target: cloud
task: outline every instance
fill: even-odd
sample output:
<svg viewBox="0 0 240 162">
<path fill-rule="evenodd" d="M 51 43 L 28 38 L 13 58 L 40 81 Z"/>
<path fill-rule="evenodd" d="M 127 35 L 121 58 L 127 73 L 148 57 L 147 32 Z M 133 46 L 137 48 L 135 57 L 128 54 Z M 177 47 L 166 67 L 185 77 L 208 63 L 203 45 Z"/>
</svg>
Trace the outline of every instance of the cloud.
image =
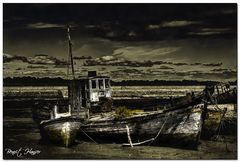
<svg viewBox="0 0 240 162">
<path fill-rule="evenodd" d="M 231 28 L 202 28 L 201 31 L 206 32 L 211 32 L 209 31 L 214 32 L 214 31 L 217 32 L 224 32 L 232 30 Z"/>
<path fill-rule="evenodd" d="M 199 21 L 195 21 L 181 20 L 176 20 L 172 21 L 166 21 L 159 24 L 151 24 L 147 25 L 146 29 L 149 30 L 156 30 L 161 28 L 172 27 L 170 28 L 177 27 L 183 27 L 191 25 L 200 24 L 201 24 L 203 23 Z"/>
<path fill-rule="evenodd" d="M 3 59 L 10 59 L 14 57 L 14 56 L 11 55 L 6 53 L 3 53 Z"/>
<path fill-rule="evenodd" d="M 9 54 L 4 53 L 3 56 L 3 63 L 11 62 L 15 60 L 19 60 L 23 62 L 28 62 L 28 61 L 27 57 L 23 56 L 19 56 L 15 55 L 14 56 Z"/>
<path fill-rule="evenodd" d="M 200 65 L 201 65 L 203 64 L 198 62 L 196 63 L 192 63 L 189 65 L 197 65 L 195 66 Z"/>
<path fill-rule="evenodd" d="M 119 48 L 115 50 L 114 49 L 113 55 L 120 57 L 122 57 L 131 60 L 151 60 L 151 58 L 155 58 L 160 56 L 167 55 L 167 54 L 175 52 L 181 49 L 181 47 L 160 47 L 157 45 L 155 46 L 143 45 L 141 46 L 130 46 Z"/>
<path fill-rule="evenodd" d="M 120 45 L 121 47 L 121 43 L 117 42 L 114 42 L 107 39 L 93 38 L 83 38 L 81 39 L 75 40 L 75 43 L 73 47 L 73 54 L 76 56 L 80 55 L 91 56 L 96 58 L 101 57 L 107 55 L 111 55 L 115 49 L 119 48 Z"/>
<path fill-rule="evenodd" d="M 209 32 L 190 32 L 187 34 L 192 35 L 197 35 L 201 36 L 214 35 L 223 34 L 220 32 L 216 32 L 213 31 Z"/>
<path fill-rule="evenodd" d="M 216 69 L 212 69 L 211 71 L 215 72 L 228 71 L 228 69 L 224 68 L 218 68 Z"/>
<path fill-rule="evenodd" d="M 199 24 L 203 23 L 199 21 L 195 21 L 181 20 L 176 20 L 174 21 L 164 22 L 160 25 L 163 27 L 182 27 L 191 25 L 195 24 Z"/>
<path fill-rule="evenodd" d="M 142 62 L 136 61 L 130 61 L 123 58 L 118 58 L 114 56 L 105 56 L 98 58 L 94 59 L 90 59 L 85 61 L 84 66 L 97 66 L 101 65 L 108 66 L 120 66 L 137 67 L 151 67 L 155 64 L 151 61 L 146 61 Z"/>
<path fill-rule="evenodd" d="M 167 69 L 165 70 L 170 69 L 174 69 L 174 68 L 167 66 L 162 65 L 162 66 L 159 67 L 159 69 Z"/>
<path fill-rule="evenodd" d="M 201 36 L 208 35 L 215 35 L 228 33 L 232 31 L 232 29 L 230 28 L 203 28 L 198 31 L 194 32 L 190 32 L 187 34 L 192 35 L 201 35 L 199 36 L 203 35 Z"/>
<path fill-rule="evenodd" d="M 89 59 L 85 60 L 84 65 L 85 66 L 114 66 L 133 67 L 150 67 L 154 68 L 159 67 L 156 69 L 166 69 L 164 70 L 174 69 L 173 67 L 167 66 L 165 65 L 183 66 L 187 66 L 190 64 L 183 62 L 173 62 L 165 61 L 157 60 L 159 61 L 146 60 L 142 60 L 142 59 L 138 61 L 136 60 L 131 60 L 121 57 L 121 56 L 119 57 L 120 54 L 116 55 L 108 55 L 93 59 Z M 160 65 L 162 66 L 159 66 Z M 155 66 L 157 67 L 154 67 Z"/>
<path fill-rule="evenodd" d="M 162 26 L 158 25 L 154 24 L 156 25 L 153 24 L 151 24 L 147 26 L 148 31 L 149 30 L 153 30 L 158 29 Z"/>
<path fill-rule="evenodd" d="M 57 24 L 53 24 L 49 23 L 37 22 L 39 23 L 35 23 L 29 24 L 28 23 L 27 28 L 32 29 L 39 29 L 54 28 L 65 28 L 66 26 L 67 25 Z"/>
<path fill-rule="evenodd" d="M 74 56 L 73 59 L 78 60 L 91 59 L 93 58 L 90 56 L 79 56 L 81 57 L 77 56 Z"/>
<path fill-rule="evenodd" d="M 222 63 L 205 63 L 201 65 L 206 66 L 214 66 L 212 67 L 217 66 L 222 66 Z"/>
<path fill-rule="evenodd" d="M 137 35 L 136 32 L 132 31 L 128 33 L 128 36 L 131 37 L 135 37 Z"/>
<path fill-rule="evenodd" d="M 178 66 L 189 65 L 187 63 L 174 63 L 172 64 Z"/>
<path fill-rule="evenodd" d="M 16 55 L 13 56 L 8 54 L 4 54 L 3 58 L 3 62 L 5 63 L 10 62 L 17 60 L 31 64 L 35 64 L 50 65 L 64 65 L 68 64 L 64 61 L 62 61 L 54 57 L 51 57 L 47 55 L 43 54 L 36 55 L 33 57 L 28 57 Z"/>
</svg>

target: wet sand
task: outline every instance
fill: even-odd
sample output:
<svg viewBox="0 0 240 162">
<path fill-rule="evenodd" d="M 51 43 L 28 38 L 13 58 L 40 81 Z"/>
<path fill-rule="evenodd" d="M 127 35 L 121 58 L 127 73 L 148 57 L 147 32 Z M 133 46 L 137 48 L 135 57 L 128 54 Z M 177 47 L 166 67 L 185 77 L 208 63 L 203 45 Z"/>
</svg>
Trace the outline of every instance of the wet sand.
<svg viewBox="0 0 240 162">
<path fill-rule="evenodd" d="M 226 139 L 223 141 L 211 141 L 201 140 L 201 144 L 199 145 L 198 150 L 192 150 L 168 147 L 150 146 L 139 146 L 131 148 L 129 147 L 122 147 L 121 144 L 96 144 L 92 142 L 77 141 L 75 145 L 74 145 L 69 148 L 60 147 L 49 144 L 44 144 L 40 143 L 40 135 L 37 126 L 33 121 L 31 117 L 31 108 L 17 107 L 6 107 L 6 104 L 4 107 L 4 146 L 3 151 L 4 159 L 237 159 L 237 141 L 236 136 L 226 136 Z"/>
</svg>

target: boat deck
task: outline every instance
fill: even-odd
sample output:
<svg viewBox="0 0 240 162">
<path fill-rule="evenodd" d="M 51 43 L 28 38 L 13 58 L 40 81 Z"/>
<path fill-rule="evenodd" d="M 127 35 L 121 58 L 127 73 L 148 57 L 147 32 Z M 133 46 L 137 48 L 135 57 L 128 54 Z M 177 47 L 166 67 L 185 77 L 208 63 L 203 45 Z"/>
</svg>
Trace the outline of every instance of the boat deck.
<svg viewBox="0 0 240 162">
<path fill-rule="evenodd" d="M 89 119 L 89 121 L 101 121 L 112 120 L 116 118 L 116 114 L 115 111 L 112 111 L 112 112 L 97 114 L 91 115 Z M 158 113 L 162 113 L 163 111 L 164 110 L 159 110 L 157 111 L 145 112 L 143 111 L 139 112 L 135 112 L 131 115 L 133 116 L 125 117 L 124 117 L 125 119 L 129 118 L 138 117 L 150 115 Z"/>
</svg>

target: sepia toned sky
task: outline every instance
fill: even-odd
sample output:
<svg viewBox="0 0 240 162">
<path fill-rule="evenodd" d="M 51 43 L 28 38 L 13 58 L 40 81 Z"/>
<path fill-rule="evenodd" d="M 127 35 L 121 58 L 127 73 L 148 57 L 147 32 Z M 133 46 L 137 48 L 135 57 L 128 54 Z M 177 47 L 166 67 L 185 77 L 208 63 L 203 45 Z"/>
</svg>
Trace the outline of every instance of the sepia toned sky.
<svg viewBox="0 0 240 162">
<path fill-rule="evenodd" d="M 66 25 L 69 24 L 72 26 L 73 52 L 74 56 L 91 56 L 95 58 L 106 56 L 111 56 L 132 61 L 155 61 L 159 60 L 163 61 L 178 62 L 190 64 L 193 63 L 223 63 L 221 68 L 236 69 L 237 63 L 237 4 L 3 4 L 3 52 L 10 55 L 33 56 L 37 54 L 45 54 L 59 58 L 67 59 L 67 48 Z"/>
</svg>

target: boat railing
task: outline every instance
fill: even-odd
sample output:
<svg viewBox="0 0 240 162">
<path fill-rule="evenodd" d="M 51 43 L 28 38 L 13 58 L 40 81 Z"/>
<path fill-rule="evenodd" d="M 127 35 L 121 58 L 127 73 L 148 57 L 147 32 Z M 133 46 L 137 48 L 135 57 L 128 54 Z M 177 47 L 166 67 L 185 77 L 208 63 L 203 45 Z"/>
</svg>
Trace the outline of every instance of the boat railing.
<svg viewBox="0 0 240 162">
<path fill-rule="evenodd" d="M 59 113 L 58 110 L 58 106 L 56 105 L 54 105 L 53 111 L 50 113 L 51 119 L 57 119 L 63 117 L 67 117 L 71 116 L 71 108 L 69 104 L 68 108 L 68 112 L 63 113 Z"/>
</svg>

